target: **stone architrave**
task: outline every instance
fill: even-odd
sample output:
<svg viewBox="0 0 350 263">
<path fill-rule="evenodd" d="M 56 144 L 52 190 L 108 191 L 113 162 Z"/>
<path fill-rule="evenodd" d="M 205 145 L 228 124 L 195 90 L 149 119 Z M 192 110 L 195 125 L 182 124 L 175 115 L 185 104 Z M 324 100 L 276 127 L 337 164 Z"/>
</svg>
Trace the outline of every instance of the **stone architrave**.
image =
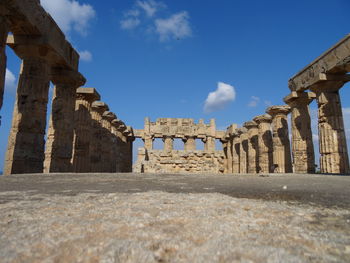
<svg viewBox="0 0 350 263">
<path fill-rule="evenodd" d="M 7 59 L 5 50 L 6 46 L 6 41 L 9 30 L 9 27 L 4 17 L 0 16 L 0 109 L 2 108 L 5 83 L 6 65 Z M 1 124 L 1 116 L 0 118 L 0 126 Z"/>
<path fill-rule="evenodd" d="M 94 88 L 78 88 L 76 94 L 76 98 L 74 120 L 75 126 L 74 130 L 73 153 L 72 161 L 73 167 L 73 171 L 78 173 L 85 172 L 90 172 L 90 143 L 92 136 L 92 129 L 91 106 L 93 102 L 100 99 L 100 96 Z"/>
<path fill-rule="evenodd" d="M 275 170 L 273 171 L 276 173 L 292 173 L 292 168 L 291 155 L 289 135 L 287 115 L 289 114 L 291 110 L 290 106 L 286 105 L 282 105 L 280 106 L 273 106 L 269 107 L 266 111 L 272 118 L 273 140 L 273 158 Z"/>
<path fill-rule="evenodd" d="M 344 124 L 339 90 L 344 85 L 346 81 L 350 80 L 349 76 L 345 76 L 338 76 L 344 78 L 344 81 L 326 81 L 319 84 L 311 89 L 316 94 L 316 98 L 318 105 L 318 118 L 319 140 L 320 162 L 320 173 L 343 174 L 350 174 L 349 166 L 349 162 Z"/>
<path fill-rule="evenodd" d="M 247 121 L 249 122 L 245 122 L 243 126 L 249 131 L 247 131 L 248 137 L 248 173 L 256 173 L 258 172 L 257 168 L 259 165 L 259 156 L 258 152 L 259 148 L 258 141 L 259 132 L 258 125 L 256 122 L 252 121 Z"/>
<path fill-rule="evenodd" d="M 102 159 L 103 159 L 102 152 L 103 147 L 102 143 L 103 139 L 102 116 L 104 112 L 109 110 L 108 105 L 100 101 L 96 101 L 92 103 L 91 109 L 92 125 L 92 139 L 89 146 L 90 148 L 90 172 L 100 172 L 103 170 L 103 166 Z"/>
<path fill-rule="evenodd" d="M 240 139 L 239 134 L 240 134 L 237 130 L 234 134 L 233 132 L 232 141 L 232 171 L 235 175 L 236 174 L 240 173 Z"/>
<path fill-rule="evenodd" d="M 248 161 L 247 156 L 248 158 L 248 136 L 246 128 L 241 128 L 237 130 L 240 135 L 239 137 L 240 139 L 240 159 L 239 157 L 240 163 L 239 167 L 240 169 L 240 173 L 245 174 L 247 173 L 248 169 Z"/>
<path fill-rule="evenodd" d="M 271 129 L 271 125 L 272 119 L 270 115 L 264 114 L 265 115 L 260 115 L 256 117 L 253 119 L 258 125 L 259 133 L 258 140 L 259 148 L 258 152 L 259 156 L 259 161 L 258 172 L 261 173 L 269 173 L 273 172 L 273 146 Z"/>
<path fill-rule="evenodd" d="M 15 105 L 13 114 L 12 125 L 9 137 L 4 169 L 4 174 L 43 173 L 43 167 L 45 155 L 45 138 L 46 119 L 48 96 L 50 68 L 47 60 L 35 53 L 35 47 L 28 47 L 19 46 L 15 53 L 21 53 L 22 62 L 18 85 Z"/>
<path fill-rule="evenodd" d="M 117 157 L 115 156 L 116 154 L 116 141 L 115 137 L 112 133 L 112 124 L 111 122 L 116 118 L 115 114 L 109 111 L 107 111 L 103 113 L 102 118 L 103 137 L 102 138 L 102 149 L 101 153 L 103 157 L 102 158 L 102 163 L 103 163 L 101 172 L 115 172 L 116 166 Z"/>
<path fill-rule="evenodd" d="M 80 86 L 84 85 L 86 80 L 80 73 L 67 70 L 57 69 L 51 69 L 51 81 L 55 84 L 52 102 L 52 107 L 47 138 L 45 155 L 44 170 L 45 173 L 60 172 L 71 172 L 73 171 L 71 162 L 73 149 L 74 127 L 74 119 L 75 105 L 76 89 Z"/>
<path fill-rule="evenodd" d="M 171 152 L 173 149 L 173 143 L 174 139 L 173 136 L 165 135 L 163 137 L 164 147 L 164 151 L 169 152 Z"/>
<path fill-rule="evenodd" d="M 293 91 L 291 94 L 284 98 L 284 100 L 291 108 L 292 147 L 293 165 L 294 166 L 293 173 L 315 173 L 315 162 L 314 147 L 312 137 L 311 120 L 310 116 L 309 105 L 314 98 L 315 98 L 315 94 L 311 92 L 297 92 Z"/>
<path fill-rule="evenodd" d="M 195 136 L 186 136 L 182 139 L 184 143 L 184 150 L 188 151 L 192 151 L 196 150 L 196 145 L 195 138 L 196 140 Z"/>
</svg>

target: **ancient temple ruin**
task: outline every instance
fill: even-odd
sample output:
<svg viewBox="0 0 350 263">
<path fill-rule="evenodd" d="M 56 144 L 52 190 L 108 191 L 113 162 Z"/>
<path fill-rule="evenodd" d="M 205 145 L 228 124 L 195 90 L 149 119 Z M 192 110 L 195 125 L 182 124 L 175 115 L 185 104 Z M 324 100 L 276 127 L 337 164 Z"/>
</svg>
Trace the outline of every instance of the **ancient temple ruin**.
<svg viewBox="0 0 350 263">
<path fill-rule="evenodd" d="M 350 79 L 350 33 L 289 80 L 289 94 L 282 100 L 287 104 L 269 107 L 264 114 L 252 118 L 239 127 L 235 124 L 230 125 L 225 131 L 216 130 L 215 119 L 206 125 L 202 119 L 197 123 L 192 119 L 161 118 L 153 122 L 146 118 L 143 130 L 135 130 L 121 121 L 101 99 L 101 94 L 94 88 L 82 87 L 87 80 L 79 71 L 79 56 L 50 15 L 41 6 L 39 0 L 5 0 L 0 2 L 0 109 L 3 101 L 6 64 L 6 46 L 10 47 L 22 61 L 4 169 L 4 174 L 70 172 L 132 172 L 132 149 L 134 138 L 141 138 L 144 142 L 144 146 L 138 150 L 138 159 L 134 166 L 135 172 L 169 173 L 315 173 L 315 154 L 313 145 L 309 104 L 316 99 L 318 106 L 318 126 L 320 157 L 320 173 L 349 174 L 350 170 L 340 95 L 339 91 Z M 54 84 L 54 93 L 47 137 L 45 142 L 46 118 L 50 82 Z M 164 142 L 164 150 L 153 150 L 153 141 L 160 137 Z M 175 150 L 172 141 L 177 138 L 184 142 L 184 150 Z M 196 149 L 196 140 L 202 140 L 205 146 L 203 150 Z M 287 115 L 291 113 L 291 140 L 290 140 Z M 223 149 L 215 150 L 215 141 L 220 141 Z"/>
</svg>

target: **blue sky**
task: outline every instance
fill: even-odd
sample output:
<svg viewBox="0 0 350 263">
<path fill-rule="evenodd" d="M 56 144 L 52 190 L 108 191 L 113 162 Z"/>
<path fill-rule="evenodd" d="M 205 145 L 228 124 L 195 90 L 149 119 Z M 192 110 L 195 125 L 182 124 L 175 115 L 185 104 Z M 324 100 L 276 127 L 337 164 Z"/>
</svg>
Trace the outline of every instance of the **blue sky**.
<svg viewBox="0 0 350 263">
<path fill-rule="evenodd" d="M 97 88 L 102 99 L 120 119 L 137 129 L 143 127 L 144 117 L 149 116 L 153 122 L 157 117 L 182 117 L 193 118 L 197 121 L 202 117 L 206 122 L 215 117 L 218 128 L 223 129 L 232 123 L 240 124 L 264 112 L 267 106 L 282 104 L 282 98 L 289 93 L 287 83 L 289 78 L 350 32 L 350 0 L 302 0 L 268 1 L 226 0 L 212 1 L 178 0 L 174 1 L 126 0 L 105 1 L 81 0 L 41 0 L 42 4 L 54 17 L 73 45 L 81 54 L 80 70 L 87 79 L 86 86 Z M 2 123 L 0 130 L 0 171 L 3 163 L 11 121 L 20 61 L 8 48 L 8 70 L 4 105 L 1 111 Z M 350 92 L 348 83 L 341 91 L 346 127 L 350 132 Z M 317 138 L 315 101 L 311 105 L 313 112 L 315 141 Z M 223 87 L 209 98 L 209 94 L 216 91 L 219 87 Z"/>
</svg>

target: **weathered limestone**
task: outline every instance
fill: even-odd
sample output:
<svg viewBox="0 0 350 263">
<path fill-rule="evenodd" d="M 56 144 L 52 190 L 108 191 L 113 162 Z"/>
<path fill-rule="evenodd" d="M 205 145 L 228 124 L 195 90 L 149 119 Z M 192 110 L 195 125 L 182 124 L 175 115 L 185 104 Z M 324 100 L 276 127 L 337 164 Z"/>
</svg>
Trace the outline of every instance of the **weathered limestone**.
<svg viewBox="0 0 350 263">
<path fill-rule="evenodd" d="M 346 174 L 350 173 L 349 166 L 349 162 L 344 125 L 341 103 L 339 93 L 339 89 L 344 85 L 346 81 L 350 80 L 350 76 L 345 75 L 341 76 L 338 76 L 339 81 L 328 81 L 322 82 L 317 85 L 312 87 L 311 90 L 315 92 L 318 105 L 318 118 L 320 161 L 320 172 L 323 173 Z"/>
<path fill-rule="evenodd" d="M 287 115 L 290 113 L 291 109 L 288 105 L 281 106 L 272 106 L 267 109 L 266 113 L 272 116 L 273 140 L 273 157 L 274 173 L 292 173 L 292 168 L 291 155 L 289 135 Z"/>
<path fill-rule="evenodd" d="M 5 50 L 6 46 L 6 41 L 9 30 L 9 26 L 7 22 L 4 17 L 0 16 L 0 109 L 2 108 L 3 102 L 3 98 L 5 83 L 6 65 L 7 59 Z M 1 124 L 1 116 L 0 118 L 0 126 Z"/>
<path fill-rule="evenodd" d="M 232 171 L 235 175 L 236 174 L 240 172 L 240 142 L 239 131 L 235 131 L 237 132 L 233 133 L 232 144 Z"/>
<path fill-rule="evenodd" d="M 23 60 L 20 73 L 16 99 L 13 115 L 12 125 L 9 138 L 4 170 L 4 174 L 29 173 L 43 173 L 44 151 L 44 139 L 46 124 L 46 117 L 48 96 L 50 67 L 45 59 L 37 54 L 34 47 L 28 48 L 21 46 L 15 51 L 21 54 Z"/>
<path fill-rule="evenodd" d="M 102 117 L 104 112 L 109 110 L 108 105 L 103 102 L 99 101 L 94 101 L 91 107 L 92 129 L 91 134 L 92 138 L 90 142 L 89 148 L 90 156 L 90 172 L 99 172 L 103 170 L 103 165 L 102 160 L 103 156 L 101 155 L 103 147 L 102 142 L 103 138 Z"/>
<path fill-rule="evenodd" d="M 312 138 L 311 121 L 309 109 L 309 105 L 311 101 L 315 98 L 315 94 L 311 92 L 306 93 L 304 92 L 293 92 L 283 99 L 291 108 L 292 145 L 294 173 L 315 173 L 315 163 L 314 148 Z"/>
<path fill-rule="evenodd" d="M 71 163 L 73 147 L 74 129 L 75 94 L 78 87 L 85 84 L 85 80 L 83 76 L 77 72 L 59 69 L 52 69 L 51 75 L 51 79 L 55 85 L 52 101 L 52 109 L 49 124 L 48 135 L 46 145 L 44 168 L 44 173 L 55 172 L 72 172 L 72 165 Z"/>
<path fill-rule="evenodd" d="M 172 151 L 173 149 L 173 144 L 174 138 L 172 136 L 164 135 L 163 139 L 164 145 L 164 151 Z"/>
<path fill-rule="evenodd" d="M 115 163 L 115 156 L 113 156 L 114 151 L 114 147 L 116 147 L 116 145 L 114 145 L 112 133 L 112 126 L 111 122 L 116 118 L 115 114 L 109 111 L 105 111 L 102 115 L 102 122 L 101 120 L 103 130 L 102 135 L 102 147 L 101 151 L 102 159 L 102 167 L 101 172 L 111 172 L 115 171 L 116 164 Z M 115 168 L 110 168 L 113 166 Z"/>
<path fill-rule="evenodd" d="M 196 150 L 196 147 L 195 136 L 186 136 L 182 139 L 184 143 L 184 150 L 191 151 Z"/>
<path fill-rule="evenodd" d="M 90 111 L 91 111 L 91 106 L 93 102 L 100 99 L 100 96 L 94 88 L 78 88 L 76 94 L 76 98 L 74 119 L 75 127 L 74 131 L 73 152 L 72 162 L 73 164 L 73 172 L 90 172 L 90 143 L 92 136 L 92 132 L 91 127 L 92 123 Z"/>
<path fill-rule="evenodd" d="M 256 173 L 258 172 L 259 162 L 259 153 L 258 155 L 259 147 L 258 140 L 259 132 L 258 125 L 256 122 L 252 121 L 247 121 L 249 122 L 245 122 L 243 126 L 247 129 L 248 141 L 248 173 Z"/>
<path fill-rule="evenodd" d="M 248 138 L 247 129 L 245 128 L 241 128 L 237 130 L 240 137 L 240 146 L 239 153 L 240 151 L 239 166 L 240 170 L 238 171 L 241 173 L 247 173 L 248 169 Z"/>
<path fill-rule="evenodd" d="M 253 120 L 258 124 L 259 134 L 258 138 L 259 150 L 258 149 L 259 159 L 258 172 L 261 173 L 268 173 L 273 172 L 273 149 L 271 129 L 271 125 L 272 119 L 270 115 L 264 114 L 265 115 L 260 115 L 254 118 Z"/>
</svg>

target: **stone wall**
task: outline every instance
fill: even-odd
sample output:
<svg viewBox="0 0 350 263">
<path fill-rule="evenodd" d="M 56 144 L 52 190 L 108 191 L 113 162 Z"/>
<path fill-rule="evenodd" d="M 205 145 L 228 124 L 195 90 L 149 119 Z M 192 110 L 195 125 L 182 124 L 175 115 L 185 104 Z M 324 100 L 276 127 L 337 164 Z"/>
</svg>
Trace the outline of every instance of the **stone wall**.
<svg viewBox="0 0 350 263">
<path fill-rule="evenodd" d="M 167 152 L 160 150 L 147 150 L 144 148 L 139 148 L 138 156 L 138 160 L 134 167 L 134 172 L 145 173 L 219 173 L 224 173 L 224 155 L 223 151 L 207 151 L 197 150 L 191 151 L 179 150 L 175 150 Z"/>
</svg>

